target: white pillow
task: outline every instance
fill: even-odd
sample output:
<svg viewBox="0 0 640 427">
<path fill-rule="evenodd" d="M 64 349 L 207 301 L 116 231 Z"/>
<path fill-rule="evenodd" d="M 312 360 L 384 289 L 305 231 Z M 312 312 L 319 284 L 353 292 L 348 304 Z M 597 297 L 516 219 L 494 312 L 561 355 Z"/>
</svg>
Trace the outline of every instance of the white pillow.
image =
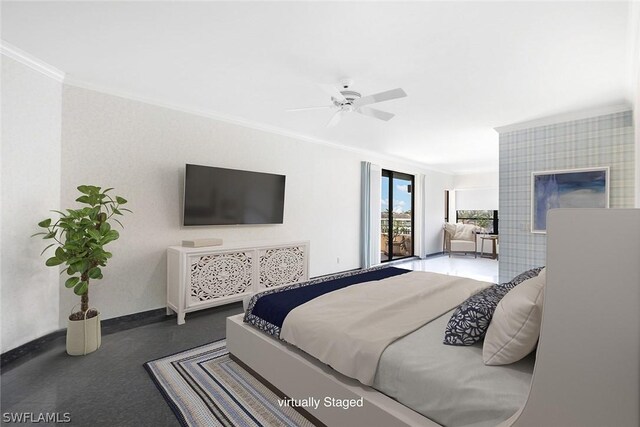
<svg viewBox="0 0 640 427">
<path fill-rule="evenodd" d="M 483 360 L 486 365 L 503 365 L 513 363 L 528 355 L 535 347 L 539 337 L 542 313 L 543 296 L 546 279 L 546 269 L 543 269 L 538 276 L 525 280 L 506 294 L 498 304 L 486 334 L 483 346 Z"/>
<path fill-rule="evenodd" d="M 450 234 L 450 235 L 452 239 L 455 234 L 457 229 L 456 224 L 449 223 L 445 223 L 444 226 L 445 231 Z"/>
<path fill-rule="evenodd" d="M 474 240 L 473 233 L 477 226 L 470 224 L 456 224 L 456 231 L 453 240 L 461 240 L 472 241 Z"/>
</svg>

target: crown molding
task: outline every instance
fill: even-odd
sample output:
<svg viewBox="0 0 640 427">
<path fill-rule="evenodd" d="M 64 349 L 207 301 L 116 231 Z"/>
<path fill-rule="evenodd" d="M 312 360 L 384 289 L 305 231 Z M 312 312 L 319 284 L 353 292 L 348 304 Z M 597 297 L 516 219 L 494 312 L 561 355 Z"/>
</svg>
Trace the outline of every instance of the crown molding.
<svg viewBox="0 0 640 427">
<path fill-rule="evenodd" d="M 619 104 L 604 106 L 554 115 L 532 120 L 494 128 L 499 134 L 510 132 L 561 123 L 617 113 L 628 111 L 633 109 L 629 103 L 625 102 Z"/>
<path fill-rule="evenodd" d="M 8 43 L 4 40 L 0 40 L 0 53 L 5 56 L 10 58 L 30 68 L 59 82 L 63 82 L 65 78 L 65 73 L 49 64 Z"/>
<path fill-rule="evenodd" d="M 256 130 L 262 131 L 300 140 L 311 143 L 323 145 L 389 161 L 403 163 L 417 168 L 424 171 L 429 171 L 452 175 L 456 174 L 450 171 L 434 168 L 409 158 L 380 153 L 374 151 L 340 144 L 326 140 L 315 138 L 272 125 L 245 119 L 240 117 L 212 111 L 196 109 L 187 106 L 168 103 L 155 99 L 143 97 L 127 92 L 104 87 L 70 77 L 62 71 L 1 39 L 0 42 L 0 53 L 21 63 L 47 76 L 67 85 L 156 106 L 225 122 Z"/>
<path fill-rule="evenodd" d="M 183 105 L 168 103 L 155 99 L 139 96 L 125 91 L 115 90 L 72 78 L 67 76 L 64 81 L 65 85 L 93 91 L 108 95 L 135 101 L 184 113 L 221 121 L 252 129 L 296 139 L 311 143 L 330 147 L 380 159 L 407 164 L 424 171 L 429 171 L 452 175 L 457 175 L 450 171 L 440 170 L 408 158 L 380 153 L 374 151 L 340 144 L 326 140 L 312 137 L 282 128 L 258 122 L 235 116 L 207 110 L 197 109 Z"/>
</svg>

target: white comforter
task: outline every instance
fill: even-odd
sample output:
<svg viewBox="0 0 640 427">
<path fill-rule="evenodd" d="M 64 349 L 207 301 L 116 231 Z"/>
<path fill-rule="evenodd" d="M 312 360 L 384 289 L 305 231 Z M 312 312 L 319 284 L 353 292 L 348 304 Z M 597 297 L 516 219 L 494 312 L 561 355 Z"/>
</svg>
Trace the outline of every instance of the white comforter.
<svg viewBox="0 0 640 427">
<path fill-rule="evenodd" d="M 294 345 L 340 372 L 367 385 L 373 384 L 380 356 L 388 345 L 454 308 L 470 296 L 491 285 L 491 283 L 465 278 L 428 272 L 415 271 L 378 281 L 356 284 L 321 296 L 292 310 L 287 316 L 281 329 L 280 338 Z"/>
<path fill-rule="evenodd" d="M 452 310 L 388 346 L 381 356 L 373 387 L 441 425 L 451 427 L 495 427 L 507 419 L 525 405 L 529 391 L 535 358 L 533 354 L 513 364 L 502 366 L 485 366 L 482 359 L 482 342 L 469 346 L 452 346 L 442 344 L 445 327 L 452 314 Z"/>
</svg>

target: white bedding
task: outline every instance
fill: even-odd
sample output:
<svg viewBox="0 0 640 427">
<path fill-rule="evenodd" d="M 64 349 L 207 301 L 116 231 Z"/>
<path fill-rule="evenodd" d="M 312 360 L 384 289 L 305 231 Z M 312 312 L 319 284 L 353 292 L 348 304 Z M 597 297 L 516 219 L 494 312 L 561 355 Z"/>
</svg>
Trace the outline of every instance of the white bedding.
<svg viewBox="0 0 640 427">
<path fill-rule="evenodd" d="M 355 284 L 320 296 L 291 310 L 285 319 L 279 337 L 301 349 L 340 372 L 367 385 L 372 385 L 380 357 L 388 345 L 459 305 L 470 296 L 491 285 L 477 280 L 422 271 L 414 271 L 376 281 Z"/>
<path fill-rule="evenodd" d="M 534 363 L 533 354 L 512 365 L 500 366 L 484 366 L 482 358 L 482 343 L 466 347 L 443 345 L 442 340 L 445 327 L 453 310 L 389 345 L 381 356 L 373 387 L 438 423 L 450 427 L 494 427 L 514 414 L 525 402 L 528 395 Z"/>
</svg>

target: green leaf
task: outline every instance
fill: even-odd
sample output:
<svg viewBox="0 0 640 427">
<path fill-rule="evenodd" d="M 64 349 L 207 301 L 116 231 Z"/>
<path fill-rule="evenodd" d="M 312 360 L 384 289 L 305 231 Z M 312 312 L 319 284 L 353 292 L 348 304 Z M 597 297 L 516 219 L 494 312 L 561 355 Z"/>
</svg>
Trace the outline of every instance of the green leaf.
<svg viewBox="0 0 640 427">
<path fill-rule="evenodd" d="M 62 247 L 58 247 L 55 252 L 55 257 L 63 261 L 64 261 L 68 258 L 66 253 L 64 249 Z"/>
<path fill-rule="evenodd" d="M 34 237 L 40 235 L 46 235 L 49 233 L 43 232 L 37 232 L 39 233 L 35 233 L 30 236 L 30 237 Z"/>
<path fill-rule="evenodd" d="M 79 272 L 81 273 L 85 271 L 84 267 L 85 265 L 85 263 L 81 260 L 72 264 L 71 265 L 74 271 Z"/>
<path fill-rule="evenodd" d="M 68 275 L 72 275 L 76 273 L 77 271 L 71 266 L 69 266 L 66 271 Z"/>
<path fill-rule="evenodd" d="M 110 242 L 118 239 L 119 237 L 119 233 L 115 230 L 110 230 L 104 237 L 101 241 L 102 244 L 105 245 Z"/>
<path fill-rule="evenodd" d="M 114 207 L 112 210 L 112 212 L 118 215 L 123 215 L 121 211 Z"/>
<path fill-rule="evenodd" d="M 118 204 L 126 204 L 127 202 L 127 200 L 122 197 L 118 196 L 116 196 L 116 200 Z"/>
<path fill-rule="evenodd" d="M 79 277 L 70 277 L 70 278 L 66 280 L 65 285 L 66 288 L 71 288 L 76 286 L 80 279 Z"/>
<path fill-rule="evenodd" d="M 112 190 L 115 188 L 108 188 L 104 190 L 103 189 L 103 193 L 107 193 L 107 192 Z"/>
<path fill-rule="evenodd" d="M 100 268 L 96 267 L 92 267 L 88 272 L 89 277 L 92 279 L 98 279 L 102 274 Z"/>
<path fill-rule="evenodd" d="M 45 263 L 46 265 L 47 266 L 54 266 L 59 265 L 63 263 L 63 261 L 55 257 L 48 258 Z"/>
<path fill-rule="evenodd" d="M 96 240 L 99 240 L 102 236 L 98 230 L 92 229 L 88 229 L 87 232 L 88 235 L 92 238 Z"/>
<path fill-rule="evenodd" d="M 79 197 L 75 200 L 78 202 L 88 204 L 90 203 L 90 197 L 86 195 L 84 195 Z"/>
<path fill-rule="evenodd" d="M 43 250 L 40 255 L 41 256 L 43 255 L 46 250 L 55 245 L 57 244 L 55 243 L 53 243 L 49 245 L 45 248 Z"/>
<path fill-rule="evenodd" d="M 74 288 L 74 292 L 75 294 L 80 296 L 86 294 L 88 289 L 88 283 L 84 281 L 80 281 Z"/>
<path fill-rule="evenodd" d="M 55 237 L 56 236 L 56 232 L 55 231 L 51 231 L 53 232 L 50 232 L 43 237 L 43 239 L 51 239 Z"/>
<path fill-rule="evenodd" d="M 109 223 L 103 222 L 100 226 L 100 233 L 104 235 L 109 231 L 110 231 L 111 227 Z"/>
<path fill-rule="evenodd" d="M 87 195 L 91 194 L 91 190 L 90 186 L 84 185 L 80 185 L 82 186 L 78 186 L 77 189 L 78 190 L 82 193 L 87 194 Z"/>
<path fill-rule="evenodd" d="M 38 223 L 38 227 L 39 226 L 43 228 L 48 228 L 51 224 L 52 220 L 49 218 Z"/>
<path fill-rule="evenodd" d="M 67 250 L 76 251 L 80 249 L 80 245 L 79 247 L 76 243 L 68 241 L 65 243 L 65 247 Z"/>
</svg>

